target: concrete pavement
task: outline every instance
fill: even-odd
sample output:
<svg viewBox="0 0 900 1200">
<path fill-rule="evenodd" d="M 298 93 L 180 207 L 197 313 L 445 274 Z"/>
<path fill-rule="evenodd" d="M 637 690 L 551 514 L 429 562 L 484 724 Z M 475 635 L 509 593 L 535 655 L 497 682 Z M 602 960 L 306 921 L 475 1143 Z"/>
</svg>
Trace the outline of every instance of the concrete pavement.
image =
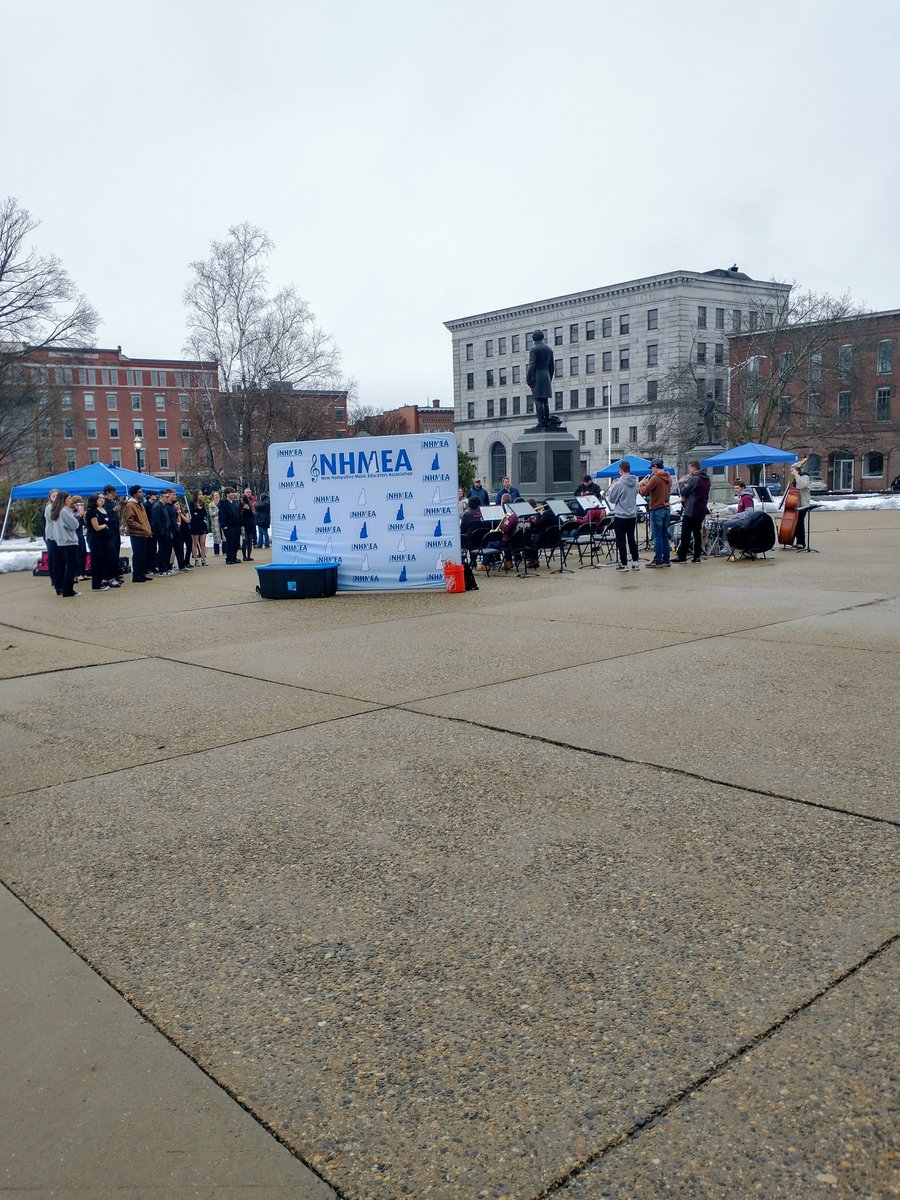
<svg viewBox="0 0 900 1200">
<path fill-rule="evenodd" d="M 768 562 L 688 566 L 621 577 L 611 570 L 485 580 L 477 594 L 356 594 L 309 602 L 260 602 L 251 567 L 207 569 L 65 604 L 29 575 L 0 576 L 1 875 L 10 890 L 0 907 L 6 1037 L 3 1196 L 447 1197 L 872 1196 L 898 1194 L 896 1126 L 897 833 L 900 816 L 896 686 L 900 649 L 900 513 L 835 513 L 817 521 L 818 556 L 775 551 Z"/>
</svg>

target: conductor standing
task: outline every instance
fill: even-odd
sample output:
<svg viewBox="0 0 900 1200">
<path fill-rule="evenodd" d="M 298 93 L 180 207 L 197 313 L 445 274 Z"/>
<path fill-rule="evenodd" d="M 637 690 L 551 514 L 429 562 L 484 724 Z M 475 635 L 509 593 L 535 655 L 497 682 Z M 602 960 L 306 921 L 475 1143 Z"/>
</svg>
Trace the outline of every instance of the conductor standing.
<svg viewBox="0 0 900 1200">
<path fill-rule="evenodd" d="M 531 390 L 534 399 L 539 429 L 545 429 L 560 423 L 558 418 L 551 419 L 548 402 L 552 394 L 552 380 L 554 372 L 554 362 L 553 351 L 544 341 L 543 331 L 537 330 L 532 335 L 533 344 L 530 353 L 526 376 L 526 381 Z"/>
</svg>

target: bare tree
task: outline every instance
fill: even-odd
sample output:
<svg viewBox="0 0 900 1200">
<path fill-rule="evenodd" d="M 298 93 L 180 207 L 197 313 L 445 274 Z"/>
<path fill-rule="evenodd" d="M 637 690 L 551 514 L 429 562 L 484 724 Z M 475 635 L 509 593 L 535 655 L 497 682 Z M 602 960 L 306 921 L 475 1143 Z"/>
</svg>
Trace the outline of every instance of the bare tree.
<svg viewBox="0 0 900 1200">
<path fill-rule="evenodd" d="M 404 419 L 401 413 L 396 411 L 381 411 L 371 406 L 356 403 L 352 405 L 349 411 L 349 426 L 353 435 L 362 433 L 374 436 L 389 436 L 402 434 L 406 428 Z"/>
<path fill-rule="evenodd" d="M 83 346 L 93 344 L 99 317 L 71 280 L 58 258 L 39 254 L 28 242 L 39 223 L 13 197 L 0 201 L 0 464 L 14 463 L 23 469 L 33 466 L 38 436 L 56 416 L 56 396 L 50 385 L 47 367 L 32 361 L 35 352 L 54 346 Z"/>
<path fill-rule="evenodd" d="M 198 359 L 215 359 L 219 362 L 220 393 L 199 398 L 193 417 L 198 439 L 210 470 L 220 478 L 224 472 L 239 475 L 243 481 L 257 481 L 265 472 L 265 455 L 296 389 L 328 390 L 339 381 L 340 355 L 330 336 L 317 327 L 314 314 L 292 285 L 270 296 L 267 269 L 274 244 L 264 231 L 246 222 L 231 228 L 225 241 L 212 241 L 210 258 L 190 264 L 191 279 L 184 296 L 188 312 L 186 350 Z"/>
</svg>

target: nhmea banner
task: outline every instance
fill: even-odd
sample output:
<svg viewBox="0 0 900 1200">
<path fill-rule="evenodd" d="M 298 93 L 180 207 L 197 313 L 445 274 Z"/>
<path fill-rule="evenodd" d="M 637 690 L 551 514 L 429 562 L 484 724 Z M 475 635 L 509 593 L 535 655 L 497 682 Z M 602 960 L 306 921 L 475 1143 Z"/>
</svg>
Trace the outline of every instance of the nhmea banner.
<svg viewBox="0 0 900 1200">
<path fill-rule="evenodd" d="M 455 439 L 446 433 L 272 444 L 268 453 L 271 506 L 272 562 L 281 564 L 338 563 L 338 591 L 443 588 L 443 560 L 461 561 L 458 498 L 458 463 Z"/>
</svg>

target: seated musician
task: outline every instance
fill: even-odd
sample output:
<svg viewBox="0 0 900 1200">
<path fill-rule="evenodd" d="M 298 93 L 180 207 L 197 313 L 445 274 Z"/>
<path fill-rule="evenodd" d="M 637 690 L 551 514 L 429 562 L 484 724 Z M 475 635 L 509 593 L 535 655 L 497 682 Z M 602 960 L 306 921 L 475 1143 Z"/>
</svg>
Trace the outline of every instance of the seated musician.
<svg viewBox="0 0 900 1200">
<path fill-rule="evenodd" d="M 754 509 L 755 496 L 748 484 L 740 479 L 736 479 L 734 483 L 735 498 L 737 503 L 737 513 L 739 514 L 749 509 Z"/>
<path fill-rule="evenodd" d="M 481 501 L 475 496 L 470 496 L 467 503 L 467 510 L 463 513 L 460 523 L 461 548 L 463 552 L 468 554 L 470 561 L 474 558 L 474 548 L 479 544 L 480 535 L 483 530 L 485 523 L 482 518 L 480 505 Z"/>
</svg>

